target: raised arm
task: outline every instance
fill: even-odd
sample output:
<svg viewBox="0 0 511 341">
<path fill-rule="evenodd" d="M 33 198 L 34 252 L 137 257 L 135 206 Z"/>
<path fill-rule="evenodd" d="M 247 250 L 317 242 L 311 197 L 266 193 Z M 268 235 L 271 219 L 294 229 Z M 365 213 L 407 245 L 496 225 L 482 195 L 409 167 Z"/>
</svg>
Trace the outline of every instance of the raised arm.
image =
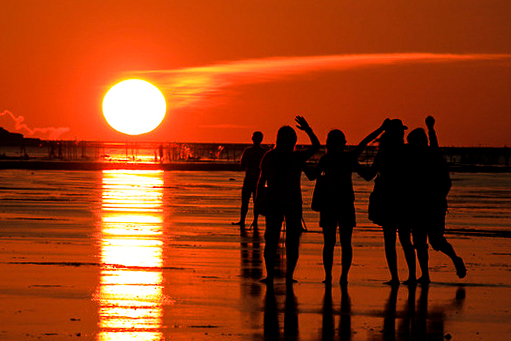
<svg viewBox="0 0 511 341">
<path fill-rule="evenodd" d="M 434 131 L 435 120 L 432 116 L 428 116 L 425 121 L 426 125 L 428 129 L 428 133 L 430 145 L 432 148 L 437 149 L 439 148 L 438 140 L 437 137 L 435 129 Z"/>
<path fill-rule="evenodd" d="M 301 116 L 297 116 L 296 115 L 295 120 L 297 123 L 296 127 L 300 130 L 304 131 L 309 137 L 310 140 L 312 145 L 307 149 L 303 152 L 306 160 L 313 156 L 319 149 L 320 147 L 320 142 L 316 135 L 314 133 L 312 129 L 309 125 L 305 118 Z"/>
<path fill-rule="evenodd" d="M 368 144 L 377 138 L 385 129 L 390 119 L 386 118 L 384 121 L 379 128 L 378 128 L 365 137 L 357 146 L 353 152 L 356 158 L 357 157 L 363 152 L 363 151 L 367 145 Z"/>
</svg>

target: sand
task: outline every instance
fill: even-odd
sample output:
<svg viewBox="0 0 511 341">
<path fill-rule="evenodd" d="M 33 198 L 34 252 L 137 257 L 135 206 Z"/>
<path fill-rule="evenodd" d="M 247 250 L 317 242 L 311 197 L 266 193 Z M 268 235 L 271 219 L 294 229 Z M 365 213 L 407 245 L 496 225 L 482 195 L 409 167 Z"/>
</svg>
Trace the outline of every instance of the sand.
<svg viewBox="0 0 511 341">
<path fill-rule="evenodd" d="M 337 283 L 329 290 L 323 285 L 319 243 L 313 242 L 319 235 L 304 235 L 296 277 L 299 281 L 290 291 L 279 277 L 271 291 L 257 280 L 263 275 L 261 241 L 249 231 L 246 237 L 240 237 L 237 242 L 202 241 L 194 243 L 180 243 L 166 251 L 166 258 L 176 261 L 161 268 L 130 269 L 138 279 L 148 275 L 157 279 L 125 289 L 125 282 L 109 285 L 100 279 L 107 266 L 101 264 L 94 252 L 94 245 L 12 238 L 2 240 L 0 270 L 2 277 L 0 297 L 0 340 L 47 339 L 151 340 L 155 339 L 192 340 L 263 340 L 266 334 L 281 338 L 290 333 L 303 340 L 329 339 L 343 335 L 345 339 L 360 340 L 406 340 L 408 336 L 428 334 L 429 339 L 441 339 L 450 335 L 455 340 L 507 340 L 511 330 L 511 285 L 509 263 L 503 262 L 502 255 L 509 252 L 509 240 L 499 238 L 479 239 L 476 246 L 471 239 L 453 239 L 460 254 L 464 255 L 469 271 L 466 279 L 457 280 L 452 266 L 444 255 L 433 252 L 431 262 L 433 283 L 428 287 L 410 288 L 402 285 L 396 290 L 381 284 L 388 276 L 382 257 L 381 236 L 379 231 L 355 231 L 355 260 L 346 292 Z M 109 299 L 102 291 L 116 291 L 125 297 Z M 113 276 L 123 270 L 113 269 Z M 337 278 L 339 271 L 337 263 L 335 271 Z"/>
<path fill-rule="evenodd" d="M 117 192 L 127 190 L 116 176 L 106 174 L 64 173 L 78 186 L 68 195 L 55 195 L 51 201 L 29 202 L 44 186 L 31 186 L 18 201 L 3 192 L 0 227 L 0 340 L 276 340 L 280 339 L 303 340 L 507 340 L 511 334 L 511 239 L 506 236 L 469 236 L 465 234 L 449 234 L 449 239 L 467 264 L 468 272 L 466 279 L 458 279 L 448 258 L 438 252 L 430 251 L 432 284 L 425 286 L 392 288 L 381 283 L 389 278 L 383 255 L 382 233 L 377 227 L 363 224 L 354 231 L 354 262 L 346 291 L 335 282 L 329 289 L 322 282 L 321 248 L 322 237 L 313 218 L 309 219 L 309 231 L 302 236 L 300 259 L 295 276 L 299 282 L 288 288 L 280 276 L 272 289 L 258 281 L 264 275 L 262 254 L 264 222 L 258 234 L 248 229 L 244 235 L 231 223 L 237 216 L 237 206 L 224 203 L 238 192 L 238 175 L 216 175 L 230 191 L 217 192 L 217 187 L 195 181 L 194 189 L 181 190 L 196 174 L 171 175 L 173 186 L 157 186 L 160 176 L 149 178 L 147 187 L 156 191 L 144 191 L 143 209 L 130 210 L 134 202 L 115 202 L 114 198 L 135 196 Z M 340 272 L 339 246 L 336 248 L 334 278 L 338 279 Z M 400 276 L 405 280 L 405 265 L 401 252 L 398 248 Z M 46 174 L 37 175 L 39 183 L 54 176 Z M 3 175 L 2 186 L 14 186 Z M 207 198 L 198 199 L 198 192 L 204 193 L 207 187 Z M 87 189 L 94 182 L 100 190 Z M 88 191 L 88 196 L 70 199 Z"/>
</svg>

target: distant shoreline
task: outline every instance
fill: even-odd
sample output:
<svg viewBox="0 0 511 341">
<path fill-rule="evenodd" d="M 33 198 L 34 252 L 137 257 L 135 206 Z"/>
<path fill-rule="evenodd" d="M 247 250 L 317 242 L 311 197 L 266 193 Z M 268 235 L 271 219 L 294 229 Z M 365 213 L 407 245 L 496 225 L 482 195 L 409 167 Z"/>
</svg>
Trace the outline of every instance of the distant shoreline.
<svg viewBox="0 0 511 341">
<path fill-rule="evenodd" d="M 33 170 L 70 170 L 93 171 L 121 169 L 138 170 L 153 170 L 176 171 L 242 171 L 238 162 L 226 161 L 184 161 L 157 163 L 158 162 L 133 162 L 111 161 L 92 161 L 60 160 L 0 160 L 0 170 L 14 169 Z M 511 166 L 479 165 L 449 165 L 450 172 L 471 173 L 511 173 Z"/>
</svg>

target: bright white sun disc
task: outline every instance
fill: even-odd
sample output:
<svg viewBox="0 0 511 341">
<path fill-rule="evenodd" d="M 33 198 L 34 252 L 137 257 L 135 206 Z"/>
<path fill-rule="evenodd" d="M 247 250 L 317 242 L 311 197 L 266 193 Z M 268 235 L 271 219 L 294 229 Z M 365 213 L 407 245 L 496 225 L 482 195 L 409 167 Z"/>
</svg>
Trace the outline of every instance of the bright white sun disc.
<svg viewBox="0 0 511 341">
<path fill-rule="evenodd" d="M 166 102 L 164 96 L 158 88 L 147 81 L 136 79 L 130 79 L 121 82 L 115 85 L 108 91 L 103 100 L 103 113 L 106 120 L 112 128 L 122 133 L 130 135 L 140 135 L 151 131 L 158 127 L 165 116 L 166 108 Z"/>
</svg>

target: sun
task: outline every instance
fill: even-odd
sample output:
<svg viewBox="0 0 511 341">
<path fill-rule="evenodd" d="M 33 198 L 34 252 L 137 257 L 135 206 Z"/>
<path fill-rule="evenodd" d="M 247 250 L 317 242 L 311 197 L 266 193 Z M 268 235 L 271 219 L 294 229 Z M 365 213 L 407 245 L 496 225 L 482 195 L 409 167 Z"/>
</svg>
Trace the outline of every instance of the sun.
<svg viewBox="0 0 511 341">
<path fill-rule="evenodd" d="M 138 135 L 150 132 L 159 126 L 165 116 L 166 110 L 166 102 L 164 96 L 157 87 L 146 81 L 138 79 L 128 79 L 114 85 L 105 95 L 102 106 L 105 119 L 112 128 L 122 133 L 130 135 Z"/>
</svg>

